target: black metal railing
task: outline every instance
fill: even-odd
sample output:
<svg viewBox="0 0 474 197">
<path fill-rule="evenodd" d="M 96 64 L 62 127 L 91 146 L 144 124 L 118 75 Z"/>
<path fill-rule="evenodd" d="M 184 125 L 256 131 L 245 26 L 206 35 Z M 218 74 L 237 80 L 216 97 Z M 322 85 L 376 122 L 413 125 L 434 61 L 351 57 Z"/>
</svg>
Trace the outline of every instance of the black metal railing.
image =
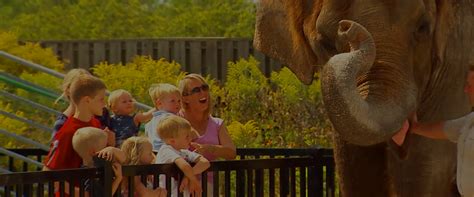
<svg viewBox="0 0 474 197">
<path fill-rule="evenodd" d="M 312 148 L 313 149 L 238 149 L 238 159 L 227 161 L 214 161 L 206 172 L 202 174 L 203 196 L 207 196 L 211 193 L 217 196 L 335 196 L 335 181 L 334 164 L 332 156 L 332 150 Z M 0 184 L 3 188 L 3 196 L 9 196 L 12 192 L 17 196 L 33 196 L 52 195 L 53 182 L 80 182 L 79 190 L 84 192 L 84 179 L 99 179 L 104 185 L 107 191 L 104 195 L 109 197 L 113 173 L 110 166 L 104 168 L 78 169 L 61 171 L 15 173 L 0 175 Z M 178 168 L 173 164 L 156 164 L 152 165 L 123 166 L 122 171 L 124 178 L 128 180 L 128 195 L 133 197 L 134 191 L 133 177 L 140 176 L 146 185 L 147 177 L 154 177 L 150 183 L 155 188 L 161 185 L 167 189 L 169 196 L 171 195 L 171 177 L 175 177 L 179 182 L 182 176 Z M 13 151 L 25 156 L 41 157 L 46 152 L 38 149 L 10 149 Z M 212 191 L 208 191 L 207 173 L 213 173 Z M 160 175 L 164 175 L 166 180 L 159 180 Z M 63 187 L 57 186 L 62 191 L 68 191 Z"/>
</svg>

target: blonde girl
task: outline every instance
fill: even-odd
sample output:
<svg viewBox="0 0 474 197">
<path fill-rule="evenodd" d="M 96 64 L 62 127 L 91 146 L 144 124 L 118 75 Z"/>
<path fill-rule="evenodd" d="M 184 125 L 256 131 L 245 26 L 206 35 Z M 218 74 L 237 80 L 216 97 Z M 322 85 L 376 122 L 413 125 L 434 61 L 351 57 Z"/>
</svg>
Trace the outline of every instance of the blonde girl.
<svg viewBox="0 0 474 197">
<path fill-rule="evenodd" d="M 79 68 L 75 69 L 71 69 L 64 77 L 63 83 L 61 85 L 62 94 L 57 99 L 55 102 L 56 104 L 60 99 L 64 98 L 69 101 L 70 101 L 70 92 L 69 92 L 72 82 L 79 78 L 83 75 L 90 75 L 90 74 L 87 70 Z M 69 102 L 69 105 L 64 112 L 57 117 L 53 127 L 53 132 L 52 136 L 54 136 L 64 124 L 68 117 L 72 116 L 74 114 L 75 110 L 75 106 L 73 102 Z"/>
<path fill-rule="evenodd" d="M 144 137 L 130 137 L 124 141 L 120 149 L 125 153 L 126 157 L 126 161 L 123 165 L 144 165 L 153 164 L 155 159 L 155 155 L 152 150 L 152 145 L 148 138 Z M 145 197 L 146 196 L 152 196 L 165 197 L 167 194 L 166 190 L 162 188 L 158 188 L 154 189 L 148 188 L 141 182 L 139 177 L 134 177 L 135 193 L 133 196 Z M 122 183 L 123 191 L 124 196 L 128 196 L 128 182 L 127 184 L 128 179 L 124 179 Z"/>
</svg>

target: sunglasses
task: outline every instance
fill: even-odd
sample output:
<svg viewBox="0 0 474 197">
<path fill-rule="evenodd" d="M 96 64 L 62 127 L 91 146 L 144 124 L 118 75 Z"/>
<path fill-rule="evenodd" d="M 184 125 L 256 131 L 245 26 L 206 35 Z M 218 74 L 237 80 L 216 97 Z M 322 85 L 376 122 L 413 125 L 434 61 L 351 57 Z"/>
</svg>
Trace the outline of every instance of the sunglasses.
<svg viewBox="0 0 474 197">
<path fill-rule="evenodd" d="M 183 93 L 183 96 L 187 96 L 192 95 L 198 93 L 202 91 L 208 91 L 209 89 L 209 85 L 207 84 L 203 84 L 203 85 L 196 87 L 192 88 L 190 92 L 188 93 Z"/>
</svg>

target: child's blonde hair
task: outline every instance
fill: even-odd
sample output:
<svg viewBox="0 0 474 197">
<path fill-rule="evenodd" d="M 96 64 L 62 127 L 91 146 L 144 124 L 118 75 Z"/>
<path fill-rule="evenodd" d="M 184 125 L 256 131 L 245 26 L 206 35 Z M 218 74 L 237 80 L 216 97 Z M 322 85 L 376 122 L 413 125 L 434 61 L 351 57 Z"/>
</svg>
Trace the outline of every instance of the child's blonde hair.
<svg viewBox="0 0 474 197">
<path fill-rule="evenodd" d="M 164 140 L 177 137 L 181 132 L 187 132 L 191 131 L 191 126 L 189 122 L 185 119 L 181 117 L 174 115 L 171 115 L 164 117 L 159 123 L 157 127 L 157 132 L 160 138 Z"/>
<path fill-rule="evenodd" d="M 64 97 L 65 98 L 69 101 L 72 102 L 70 98 L 70 87 L 73 81 L 78 78 L 82 75 L 90 75 L 90 74 L 87 70 L 80 68 L 74 68 L 76 69 L 72 69 L 65 74 L 63 81 L 61 85 L 62 94 L 56 99 L 55 103 L 56 103 L 61 99 Z"/>
<path fill-rule="evenodd" d="M 128 91 L 122 89 L 118 89 L 111 92 L 110 93 L 108 99 L 108 106 L 111 111 L 112 109 L 112 112 L 116 113 L 114 109 L 117 104 L 119 97 L 125 94 L 127 94 L 131 97 L 132 97 L 133 102 L 135 102 L 135 98 L 134 100 L 132 96 Z"/>
<path fill-rule="evenodd" d="M 176 94 L 181 96 L 181 94 L 178 88 L 175 86 L 171 84 L 165 83 L 161 83 L 157 84 L 153 84 L 149 89 L 149 91 L 148 91 L 153 103 L 155 103 L 157 99 L 162 99 L 166 96 L 173 94 Z"/>
<path fill-rule="evenodd" d="M 89 156 L 89 153 L 91 149 L 98 151 L 106 147 L 100 147 L 101 143 L 99 142 L 107 141 L 107 134 L 103 130 L 93 127 L 85 127 L 77 130 L 74 134 L 72 140 L 72 144 L 73 148 L 78 154 L 83 159 Z M 106 145 L 106 142 L 102 144 Z"/>
<path fill-rule="evenodd" d="M 80 77 L 78 77 L 74 80 L 70 86 L 70 97 L 72 101 L 74 104 L 78 104 L 81 99 L 86 96 L 92 97 L 96 96 L 98 91 L 101 90 L 105 90 L 106 88 L 105 83 L 104 85 L 103 81 L 98 78 L 91 75 L 80 75 Z"/>
<path fill-rule="evenodd" d="M 127 158 L 126 165 L 136 165 L 141 164 L 140 161 L 140 157 L 141 159 L 144 147 L 144 144 L 148 143 L 151 147 L 152 146 L 151 142 L 145 137 L 139 137 L 135 136 L 127 139 L 123 142 L 121 146 L 121 150 L 126 154 Z"/>
</svg>

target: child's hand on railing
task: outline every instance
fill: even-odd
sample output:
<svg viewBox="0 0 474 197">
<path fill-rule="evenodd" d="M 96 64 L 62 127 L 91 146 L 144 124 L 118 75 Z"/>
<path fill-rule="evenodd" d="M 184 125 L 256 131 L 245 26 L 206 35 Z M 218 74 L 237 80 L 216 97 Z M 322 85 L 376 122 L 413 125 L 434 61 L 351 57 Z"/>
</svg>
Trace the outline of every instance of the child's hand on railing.
<svg viewBox="0 0 474 197">
<path fill-rule="evenodd" d="M 186 177 L 184 177 L 181 182 L 179 189 L 180 192 L 183 192 L 187 187 L 188 189 L 189 183 L 189 179 Z"/>
<path fill-rule="evenodd" d="M 114 154 L 114 150 L 115 148 L 110 146 L 108 147 L 107 147 L 97 152 L 97 157 L 102 158 L 108 161 L 113 161 L 114 157 L 113 158 Z"/>
<path fill-rule="evenodd" d="M 199 197 L 201 196 L 202 192 L 202 190 L 200 182 L 195 177 L 190 179 L 189 178 L 189 182 L 188 191 L 189 189 L 190 196 Z"/>
</svg>

